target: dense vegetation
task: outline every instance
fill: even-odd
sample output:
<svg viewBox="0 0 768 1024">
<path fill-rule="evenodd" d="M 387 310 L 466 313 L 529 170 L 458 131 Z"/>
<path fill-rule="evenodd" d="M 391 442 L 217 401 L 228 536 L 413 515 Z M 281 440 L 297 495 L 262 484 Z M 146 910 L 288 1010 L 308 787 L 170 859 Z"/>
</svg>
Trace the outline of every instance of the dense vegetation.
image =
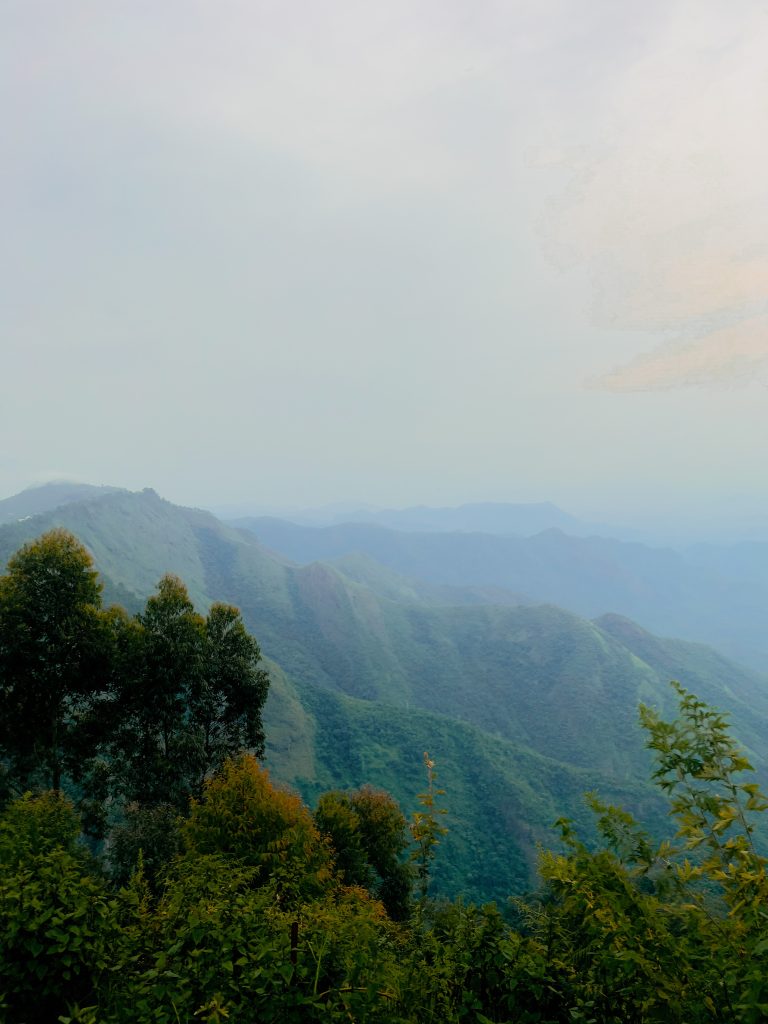
<svg viewBox="0 0 768 1024">
<path fill-rule="evenodd" d="M 313 813 L 298 796 L 275 786 L 248 748 L 261 749 L 260 712 L 267 690 L 258 648 L 230 606 L 214 606 L 205 618 L 195 612 L 180 581 L 166 576 L 141 613 L 103 608 L 90 558 L 74 537 L 58 530 L 21 549 L 0 581 L 0 690 L 5 794 L 0 823 L 0 1006 L 10 1022 L 306 1022 L 592 1022 L 598 1024 L 762 1021 L 768 1012 L 768 862 L 755 846 L 753 818 L 768 807 L 721 715 L 677 685 L 678 715 L 670 721 L 644 706 L 640 717 L 655 760 L 655 781 L 667 798 L 675 836 L 655 843 L 627 812 L 589 797 L 602 843 L 585 845 L 571 822 L 561 818 L 562 850 L 541 853 L 539 890 L 505 908 L 430 900 L 430 881 L 450 816 L 441 816 L 447 797 L 437 788 L 433 762 L 425 755 L 427 784 L 409 824 L 390 795 L 370 788 L 324 793 Z M 86 841 L 86 830 L 106 838 Z"/>
<path fill-rule="evenodd" d="M 72 534 L 55 529 L 21 548 L 9 561 L 7 574 L 0 579 L 0 746 L 8 764 L 8 785 L 24 788 L 35 785 L 60 791 L 65 774 L 77 784 L 93 813 L 98 804 L 137 802 L 144 807 L 168 804 L 183 810 L 192 796 L 199 796 L 205 778 L 230 755 L 247 747 L 263 755 L 261 712 L 267 694 L 268 676 L 259 666 L 260 650 L 245 629 L 238 609 L 217 602 L 205 617 L 196 613 L 181 580 L 165 575 L 142 611 L 131 618 L 121 607 L 101 608 L 101 589 L 89 554 Z M 103 815 L 96 815 L 92 824 L 97 833 L 104 824 Z"/>
<path fill-rule="evenodd" d="M 450 794 L 451 827 L 432 872 L 432 892 L 482 903 L 525 891 L 535 884 L 536 846 L 553 844 L 552 822 L 562 813 L 573 819 L 586 842 L 596 840 L 595 826 L 581 796 L 597 789 L 607 801 L 627 807 L 659 838 L 664 832 L 664 802 L 648 781 L 652 763 L 636 724 L 636 707 L 642 700 L 671 716 L 675 707 L 666 681 L 677 677 L 708 702 L 730 708 L 734 728 L 763 780 L 768 766 L 768 692 L 763 679 L 702 646 L 656 638 L 617 615 L 590 622 L 554 607 L 491 606 L 495 594 L 479 594 L 474 589 L 435 588 L 396 575 L 369 560 L 347 560 L 341 568 L 325 565 L 294 566 L 260 546 L 254 535 L 236 531 L 200 510 L 180 508 L 149 491 L 84 494 L 53 510 L 61 495 L 49 495 L 51 511 L 33 514 L 42 504 L 36 491 L 20 496 L 13 509 L 24 520 L 0 526 L 0 561 L 4 563 L 20 545 L 54 527 L 65 527 L 87 545 L 101 576 L 103 603 L 119 603 L 134 615 L 143 613 L 162 572 L 183 578 L 190 599 L 205 617 L 217 600 L 240 608 L 245 629 L 257 638 L 272 682 L 263 712 L 266 764 L 275 780 L 294 787 L 312 807 L 322 792 L 371 784 L 389 792 L 408 809 L 421 786 L 421 753 L 426 749 L 438 752 L 441 780 Z"/>
</svg>

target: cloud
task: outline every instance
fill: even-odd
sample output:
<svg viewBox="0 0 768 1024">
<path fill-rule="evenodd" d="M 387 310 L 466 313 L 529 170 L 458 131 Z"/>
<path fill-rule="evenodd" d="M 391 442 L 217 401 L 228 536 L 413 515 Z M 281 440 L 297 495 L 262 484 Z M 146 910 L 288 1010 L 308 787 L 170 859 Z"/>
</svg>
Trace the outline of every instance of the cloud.
<svg viewBox="0 0 768 1024">
<path fill-rule="evenodd" d="M 547 252 L 561 268 L 582 269 L 590 287 L 592 323 L 603 330 L 657 332 L 661 338 L 674 334 L 679 340 L 667 343 L 599 379 L 598 386 L 628 390 L 678 387 L 750 380 L 764 371 L 768 346 L 765 317 L 759 314 L 768 298 L 768 211 L 764 169 L 768 161 L 765 96 L 768 92 L 768 67 L 762 57 L 768 37 L 768 11 L 762 3 L 744 3 L 736 20 L 722 5 L 683 1 L 670 5 L 641 56 L 617 73 L 594 120 L 597 130 L 588 144 L 548 155 L 568 178 L 568 184 L 553 201 L 543 234 Z"/>
<path fill-rule="evenodd" d="M 719 329 L 692 343 L 668 343 L 635 359 L 631 363 L 597 378 L 590 385 L 601 390 L 624 392 L 632 391 L 667 390 L 675 388 L 709 386 L 714 383 L 731 386 L 757 380 L 768 382 L 768 314 L 762 314 L 728 327 Z"/>
</svg>

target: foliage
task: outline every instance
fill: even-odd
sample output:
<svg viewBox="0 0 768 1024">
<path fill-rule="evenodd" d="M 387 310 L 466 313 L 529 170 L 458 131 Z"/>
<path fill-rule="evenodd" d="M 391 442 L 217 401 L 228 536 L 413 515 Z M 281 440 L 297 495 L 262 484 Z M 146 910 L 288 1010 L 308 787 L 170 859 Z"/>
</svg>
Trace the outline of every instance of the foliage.
<svg viewBox="0 0 768 1024">
<path fill-rule="evenodd" d="M 187 705 L 200 668 L 200 643 L 201 623 L 180 580 L 166 575 L 160 582 L 157 593 L 148 599 L 145 610 L 136 619 L 126 654 L 125 670 L 119 682 L 117 734 L 113 746 L 121 793 L 128 800 L 148 805 L 169 802 L 181 809 L 189 798 L 189 776 L 197 773 L 194 745 L 187 726 Z"/>
<path fill-rule="evenodd" d="M 514 928 L 494 906 L 429 902 L 422 888 L 417 915 L 401 923 L 369 892 L 402 854 L 403 818 L 390 796 L 370 789 L 323 795 L 314 818 L 298 797 L 275 786 L 251 755 L 228 761 L 206 784 L 181 830 L 185 847 L 178 855 L 166 850 L 161 884 L 151 887 L 142 852 L 124 888 L 111 891 L 78 841 L 79 822 L 71 806 L 58 795 L 28 796 L 8 806 L 0 824 L 0 990 L 10 1019 L 150 1024 L 257 1019 L 264 1022 L 359 1021 L 404 1024 L 751 1024 L 766 1019 L 766 859 L 755 849 L 752 815 L 768 808 L 756 784 L 743 779 L 749 765 L 730 738 L 723 716 L 678 687 L 680 714 L 669 723 L 647 708 L 641 711 L 650 746 L 657 754 L 656 780 L 669 792 L 678 836 L 657 845 L 625 810 L 588 797 L 603 844 L 591 849 L 564 818 L 560 823 L 562 849 L 541 854 L 541 889 L 518 903 Z M 415 858 L 429 872 L 440 833 L 433 763 L 427 754 L 428 787 L 415 820 Z M 162 814 L 155 819 L 137 816 L 134 836 L 162 832 Z M 317 824 L 337 843 L 335 862 Z"/>
<path fill-rule="evenodd" d="M 768 810 L 768 799 L 755 781 L 744 781 L 744 774 L 753 768 L 729 733 L 725 716 L 675 683 L 681 713 L 674 722 L 666 722 L 650 709 L 641 707 L 641 720 L 649 735 L 649 747 L 656 752 L 657 767 L 653 777 L 670 798 L 670 810 L 678 825 L 677 839 L 682 841 L 675 867 L 675 879 L 679 889 L 691 902 L 686 906 L 696 923 L 703 954 L 717 969 L 717 988 L 711 997 L 724 1011 L 746 1022 L 763 1021 L 768 1013 L 768 931 L 768 859 L 756 850 L 753 814 Z M 728 913 L 719 913 L 719 901 Z"/>
<path fill-rule="evenodd" d="M 655 895 L 643 892 L 624 863 L 611 850 L 588 851 L 563 822 L 563 839 L 569 851 L 565 856 L 545 854 L 540 868 L 551 903 L 542 907 L 537 919 L 531 919 L 536 936 L 546 948 L 550 986 L 576 1019 L 612 1022 L 668 1022 L 691 1020 L 686 959 L 664 906 Z"/>
<path fill-rule="evenodd" d="M 7 574 L 0 578 L 0 752 L 7 760 L 18 790 L 37 783 L 59 790 L 65 770 L 76 776 L 95 750 L 98 736 L 93 726 L 96 711 L 109 682 L 109 620 L 101 611 L 100 588 L 90 555 L 75 537 L 63 530 L 53 530 L 21 548 L 9 561 Z"/>
<path fill-rule="evenodd" d="M 196 613 L 183 583 L 176 577 L 165 575 L 132 626 L 125 645 L 124 666 L 116 704 L 118 720 L 112 747 L 118 768 L 119 787 L 124 799 L 148 806 L 170 803 L 183 812 L 191 796 L 200 795 L 205 778 L 227 758 L 245 748 L 263 752 L 261 713 L 268 689 L 268 675 L 259 667 L 260 649 L 244 628 L 238 609 L 215 603 L 206 618 Z"/>
<path fill-rule="evenodd" d="M 78 844 L 81 828 L 81 823 L 70 802 L 54 790 L 34 796 L 30 792 L 14 801 L 5 808 L 0 819 L 0 862 L 7 868 L 16 869 L 28 855 L 46 855 L 58 846 L 74 857 L 84 851 Z"/>
<path fill-rule="evenodd" d="M 191 704 L 192 716 L 201 735 L 203 755 L 203 772 L 198 780 L 197 789 L 201 791 L 204 775 L 238 752 L 246 749 L 259 759 L 264 753 L 264 737 L 261 712 L 267 696 L 269 681 L 266 671 L 258 667 L 261 656 L 259 646 L 246 630 L 239 609 L 216 601 L 205 619 L 202 657 L 203 671 Z"/>
<path fill-rule="evenodd" d="M 93 1000 L 111 972 L 121 938 L 116 926 L 115 905 L 106 887 L 76 841 L 81 827 L 71 805 L 55 792 L 35 797 L 28 795 L 8 806 L 0 821 L 0 1002 L 11 1021 L 52 1021 L 69 1006 Z"/>
<path fill-rule="evenodd" d="M 180 860 L 153 915 L 154 929 L 145 938 L 145 946 L 139 967 L 129 976 L 113 1019 L 117 1021 L 150 1021 L 166 1024 L 196 1020 L 254 1020 L 287 1024 L 309 1021 L 396 1021 L 388 1011 L 395 995 L 390 986 L 398 971 L 383 909 L 360 890 L 343 889 L 287 909 L 273 885 L 261 885 L 257 869 L 211 853 Z"/>
<path fill-rule="evenodd" d="M 133 612 L 141 610 L 157 582 L 159 565 L 183 579 L 196 609 L 207 609 L 216 597 L 238 604 L 247 628 L 288 674 L 281 678 L 293 696 L 290 708 L 273 698 L 263 707 L 269 742 L 266 758 L 275 778 L 296 788 L 313 807 L 321 791 L 372 784 L 390 791 L 405 809 L 419 785 L 417 751 L 439 749 L 441 781 L 450 792 L 451 826 L 432 871 L 430 894 L 500 902 L 535 885 L 535 849 L 559 814 L 573 818 L 584 841 L 591 844 L 595 830 L 580 798 L 584 790 L 597 789 L 610 801 L 632 809 L 654 836 L 664 835 L 664 802 L 647 782 L 649 760 L 634 718 L 639 699 L 672 713 L 665 682 L 676 675 L 709 702 L 729 702 L 735 729 L 762 773 L 768 733 L 768 694 L 760 679 L 701 646 L 656 638 L 617 616 L 590 624 L 554 607 L 448 606 L 466 598 L 455 589 L 425 603 L 412 587 L 398 599 L 375 564 L 361 585 L 330 566 L 293 566 L 271 555 L 254 540 L 197 510 L 178 508 L 150 493 L 123 493 L 0 527 L 0 557 L 50 525 L 63 524 L 88 545 L 105 580 L 107 594 Z M 691 609 L 691 602 L 668 588 L 669 605 Z M 474 601 L 500 600 L 504 595 L 475 592 Z M 761 608 L 754 606 L 749 620 L 761 629 Z M 590 614 L 612 603 L 599 601 Z"/>
<path fill-rule="evenodd" d="M 434 769 L 434 762 L 425 750 L 423 757 L 427 775 L 427 790 L 417 795 L 423 810 L 414 812 L 412 818 L 411 831 L 415 846 L 411 856 L 415 864 L 419 891 L 422 902 L 426 899 L 429 886 L 430 871 L 441 837 L 447 834 L 448 828 L 439 824 L 440 816 L 447 814 L 446 808 L 437 807 L 437 798 L 445 795 L 445 791 L 436 787 L 435 783 L 437 775 Z"/>
<path fill-rule="evenodd" d="M 55 534 L 21 551 L 0 583 L 1 658 L 5 771 L 9 784 L 56 782 L 53 790 L 12 799 L 0 816 L 0 1011 L 10 1021 L 98 1024 L 246 1021 L 359 1021 L 401 1024 L 755 1024 L 768 1018 L 768 871 L 755 822 L 768 800 L 747 774 L 752 766 L 732 739 L 725 716 L 675 683 L 679 711 L 672 721 L 644 706 L 640 717 L 656 762 L 654 780 L 668 799 L 676 835 L 660 843 L 626 811 L 591 794 L 587 800 L 600 842 L 585 840 L 574 822 L 560 818 L 560 848 L 540 854 L 541 887 L 506 916 L 494 907 L 429 901 L 429 885 L 446 830 L 432 758 L 424 754 L 428 785 L 410 822 L 410 858 L 405 819 L 392 795 L 369 787 L 322 794 L 314 816 L 297 795 L 275 786 L 253 755 L 228 756 L 249 742 L 259 751 L 266 678 L 258 667 L 258 651 L 235 609 L 220 604 L 201 617 L 178 579 L 166 576 L 140 616 L 103 609 L 88 555 L 69 535 Z M 60 791 L 70 780 L 77 784 L 81 811 L 92 819 L 103 806 L 114 816 L 105 847 L 112 877 L 106 878 L 80 838 L 84 819 Z M 140 795 L 142 803 L 109 802 L 111 781 L 117 777 L 123 799 Z M 11 737 L 10 722 L 29 722 L 32 739 Z M 349 729 L 337 733 L 342 759 L 353 750 Z M 408 884 L 416 872 L 418 901 L 409 917 Z M 379 751 L 386 751 L 388 720 L 377 722 Z M 35 693 L 46 713 L 38 728 L 32 714 Z M 483 773 L 484 764 L 465 763 L 461 774 Z M 493 831 L 497 820 L 490 816 L 479 824 Z"/>
<path fill-rule="evenodd" d="M 122 819 L 112 829 L 109 835 L 108 859 L 113 880 L 119 884 L 126 884 L 141 860 L 143 875 L 150 887 L 155 890 L 161 885 L 166 870 L 173 860 L 183 849 L 181 830 L 181 819 L 176 809 L 167 803 L 146 807 L 133 803 L 124 808 Z"/>
<path fill-rule="evenodd" d="M 413 973 L 413 983 L 422 987 L 420 1019 L 428 1022 L 447 1020 L 479 1022 L 485 1020 L 499 1021 L 534 1019 L 522 1015 L 525 1009 L 523 986 L 517 969 L 520 965 L 523 942 L 508 926 L 494 904 L 479 907 L 459 901 L 433 904 L 428 908 L 408 967 Z"/>
<path fill-rule="evenodd" d="M 253 755 L 243 755 L 238 760 L 226 762 L 221 771 L 206 783 L 201 801 L 193 801 L 189 819 L 182 828 L 188 855 L 193 859 L 201 854 L 223 856 L 253 870 L 253 879 L 264 885 L 270 881 L 286 901 L 323 893 L 332 881 L 332 859 L 330 849 L 320 834 L 308 809 L 296 795 L 274 787 L 270 781 L 268 771 L 260 767 Z"/>
<path fill-rule="evenodd" d="M 164 864 L 179 850 L 180 840 L 174 817 L 187 810 L 190 796 L 199 795 L 206 778 L 230 756 L 247 747 L 263 754 L 264 738 L 261 718 L 269 677 L 259 665 L 260 648 L 246 630 L 238 610 L 226 604 L 214 604 L 205 618 L 195 612 L 182 581 L 166 575 L 142 612 L 132 617 L 119 607 L 101 609 L 101 587 L 90 555 L 73 535 L 56 528 L 20 549 L 9 561 L 7 574 L 0 578 L 0 806 L 28 788 L 67 790 L 76 800 L 84 829 L 99 838 L 112 826 L 106 849 L 114 879 L 126 881 L 142 849 L 147 879 L 155 885 Z"/>
<path fill-rule="evenodd" d="M 764 954 L 768 953 L 766 861 L 755 849 L 752 813 L 768 809 L 768 803 L 755 783 L 742 779 L 750 764 L 730 737 L 724 716 L 674 683 L 679 702 L 679 717 L 667 722 L 649 708 L 641 708 L 641 720 L 658 763 L 653 777 L 670 797 L 670 812 L 678 826 L 676 837 L 655 846 L 627 812 L 590 797 L 605 847 L 591 851 L 577 837 L 568 820 L 559 822 L 566 853 L 544 853 L 540 869 L 545 886 L 540 899 L 523 905 L 523 919 L 541 953 L 547 979 L 546 1004 L 555 1019 L 608 1022 L 744 1022 L 764 1021 L 768 1008 Z"/>
<path fill-rule="evenodd" d="M 321 794 L 314 816 L 315 822 L 322 833 L 329 837 L 334 848 L 336 868 L 340 871 L 345 885 L 362 886 L 382 901 L 393 920 L 402 920 L 408 915 L 411 884 L 411 869 L 401 857 L 409 842 L 406 827 L 406 821 L 396 801 L 387 793 L 369 786 L 347 793 L 337 791 Z"/>
</svg>

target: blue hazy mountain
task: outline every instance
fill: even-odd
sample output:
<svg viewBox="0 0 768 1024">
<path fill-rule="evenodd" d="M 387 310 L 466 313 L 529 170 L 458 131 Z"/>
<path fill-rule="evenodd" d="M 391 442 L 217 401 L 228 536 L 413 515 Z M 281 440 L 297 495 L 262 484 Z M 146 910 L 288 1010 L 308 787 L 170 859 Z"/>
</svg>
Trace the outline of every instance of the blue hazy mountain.
<svg viewBox="0 0 768 1024">
<path fill-rule="evenodd" d="M 714 644 L 728 654 L 760 670 L 768 668 L 768 639 L 764 610 L 768 605 L 768 546 L 737 546 L 731 559 L 729 549 L 700 546 L 689 551 L 665 548 L 595 536 L 577 537 L 552 528 L 530 537 L 478 533 L 398 531 L 370 524 L 350 523 L 324 527 L 309 527 L 269 517 L 236 521 L 269 548 L 301 564 L 363 554 L 398 573 L 437 585 L 505 589 L 530 601 L 555 603 L 590 619 L 611 611 L 633 618 L 651 631 Z"/>
</svg>

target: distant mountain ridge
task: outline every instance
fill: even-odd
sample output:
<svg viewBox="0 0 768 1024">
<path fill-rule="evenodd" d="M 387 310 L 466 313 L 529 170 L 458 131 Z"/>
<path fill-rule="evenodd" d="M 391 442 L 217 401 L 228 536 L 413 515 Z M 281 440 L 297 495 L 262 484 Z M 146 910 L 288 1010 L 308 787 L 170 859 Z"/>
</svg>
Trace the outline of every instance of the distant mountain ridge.
<svg viewBox="0 0 768 1024">
<path fill-rule="evenodd" d="M 433 532 L 479 532 L 503 535 L 528 535 L 550 528 L 559 528 L 569 532 L 581 533 L 590 529 L 588 525 L 549 502 L 516 504 L 487 502 L 465 504 L 453 507 L 413 506 L 401 509 L 359 510 L 352 513 L 336 513 L 330 526 L 344 522 L 367 523 L 404 531 Z"/>
<path fill-rule="evenodd" d="M 63 481 L 59 481 L 29 488 L 11 497 L 0 500 L 0 524 L 16 521 L 23 518 L 51 511 L 66 504 L 75 503 L 100 497 L 119 492 L 120 488 Z"/>
<path fill-rule="evenodd" d="M 254 518 L 273 518 L 285 520 L 304 526 L 321 527 L 354 524 L 375 525 L 406 532 L 450 532 L 485 533 L 502 536 L 530 536 L 547 529 L 560 529 L 575 536 L 603 535 L 626 539 L 639 539 L 639 531 L 628 528 L 588 522 L 572 515 L 550 502 L 511 503 L 507 502 L 475 502 L 452 506 L 412 506 L 404 508 L 379 508 L 368 506 L 334 505 L 312 509 L 274 510 L 249 509 L 245 506 L 224 506 L 212 509 L 223 521 L 232 522 Z"/>
<path fill-rule="evenodd" d="M 276 777 L 297 786 L 310 799 L 324 788 L 371 783 L 389 788 L 408 809 L 423 786 L 420 755 L 428 749 L 437 759 L 451 817 L 436 876 L 442 892 L 463 892 L 472 899 L 499 898 L 530 883 L 536 840 L 552 841 L 546 829 L 556 815 L 567 814 L 588 829 L 580 793 L 597 787 L 606 798 L 626 803 L 651 821 L 661 805 L 646 781 L 650 762 L 635 716 L 638 699 L 669 709 L 668 679 L 672 673 L 704 698 L 732 711 L 736 731 L 763 772 L 768 768 L 768 701 L 764 679 L 699 645 L 659 639 L 626 619 L 611 615 L 595 624 L 556 607 L 492 603 L 490 591 L 421 583 L 359 558 L 299 565 L 264 548 L 252 533 L 228 527 L 207 512 L 177 507 L 149 492 L 116 492 L 61 506 L 23 521 L 0 526 L 0 562 L 27 540 L 56 525 L 70 529 L 88 546 L 107 582 L 106 597 L 137 609 L 164 571 L 180 575 L 200 608 L 217 599 L 237 604 L 269 660 L 273 683 L 265 717 L 269 762 Z"/>
<path fill-rule="evenodd" d="M 705 551 L 718 551 L 708 547 L 695 549 L 693 553 L 592 536 L 574 537 L 552 528 L 530 537 L 456 533 L 401 532 L 374 525 L 351 523 L 319 528 L 266 517 L 236 521 L 240 528 L 249 530 L 269 549 L 302 564 L 364 554 L 397 573 L 441 586 L 485 588 L 508 591 L 531 603 L 551 602 L 590 619 L 610 611 L 628 616 L 652 631 L 713 644 L 729 655 L 759 670 L 768 669 L 768 639 L 764 610 L 768 605 L 768 545 L 762 574 L 757 571 L 750 577 L 735 566 L 730 577 L 725 553 L 706 562 Z"/>
</svg>

